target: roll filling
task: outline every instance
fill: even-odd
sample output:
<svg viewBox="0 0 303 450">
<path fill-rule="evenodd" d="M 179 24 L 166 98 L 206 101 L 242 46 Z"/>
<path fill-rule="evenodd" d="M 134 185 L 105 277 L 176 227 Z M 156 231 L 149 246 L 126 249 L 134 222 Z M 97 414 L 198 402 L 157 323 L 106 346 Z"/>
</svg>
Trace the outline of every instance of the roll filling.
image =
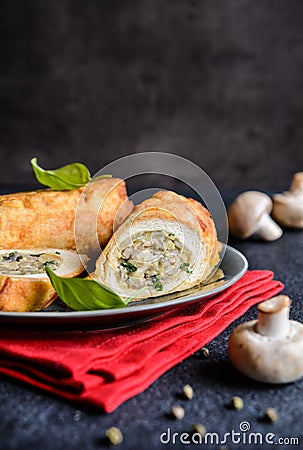
<svg viewBox="0 0 303 450">
<path fill-rule="evenodd" d="M 182 270 L 187 273 L 191 273 L 190 262 L 190 253 L 183 249 L 183 243 L 177 238 L 175 234 L 164 230 L 157 230 L 153 231 L 147 231 L 139 233 L 135 237 L 132 245 L 128 246 L 122 250 L 120 260 L 119 275 L 129 289 L 140 289 L 147 286 L 158 291 L 163 291 L 163 284 L 168 277 L 176 276 L 177 272 Z"/>
</svg>

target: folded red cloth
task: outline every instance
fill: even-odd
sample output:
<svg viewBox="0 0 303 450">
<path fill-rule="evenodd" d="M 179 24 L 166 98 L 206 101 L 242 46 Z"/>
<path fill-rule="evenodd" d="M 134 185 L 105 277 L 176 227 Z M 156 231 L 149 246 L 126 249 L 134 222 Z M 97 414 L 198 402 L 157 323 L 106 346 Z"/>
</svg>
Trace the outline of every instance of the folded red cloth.
<svg viewBox="0 0 303 450">
<path fill-rule="evenodd" d="M 111 412 L 126 400 L 141 392 L 166 371 L 205 345 L 253 305 L 271 297 L 283 289 L 282 282 L 272 280 L 274 274 L 269 271 L 248 271 L 237 283 L 215 297 L 201 301 L 149 322 L 137 324 L 121 329 L 79 332 L 61 332 L 6 330 L 0 330 L 0 372 L 31 384 L 66 398 L 100 406 L 107 412 Z"/>
</svg>

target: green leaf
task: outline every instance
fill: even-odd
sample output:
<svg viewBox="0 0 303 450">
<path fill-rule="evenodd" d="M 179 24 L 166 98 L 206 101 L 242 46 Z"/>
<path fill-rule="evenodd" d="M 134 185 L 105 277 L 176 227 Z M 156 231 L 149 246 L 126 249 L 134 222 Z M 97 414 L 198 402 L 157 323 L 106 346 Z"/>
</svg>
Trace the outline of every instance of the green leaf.
<svg viewBox="0 0 303 450">
<path fill-rule="evenodd" d="M 85 185 L 91 180 L 91 176 L 89 170 L 83 164 L 79 163 L 75 163 L 64 166 L 58 169 L 52 170 L 45 170 L 40 167 L 37 162 L 37 158 L 32 158 L 31 163 L 36 177 L 39 182 L 44 185 L 49 187 L 54 190 L 70 190 L 78 188 Z"/>
<path fill-rule="evenodd" d="M 111 178 L 111 174 L 105 174 L 92 178 L 90 173 L 87 167 L 81 163 L 76 163 L 70 164 L 54 170 L 45 170 L 39 166 L 37 162 L 37 158 L 32 158 L 31 163 L 36 177 L 39 182 L 43 185 L 49 187 L 54 190 L 72 190 L 84 186 L 89 182 L 93 182 L 102 179 L 107 178 Z"/>
<path fill-rule="evenodd" d="M 126 307 L 130 299 L 122 300 L 122 298 L 113 291 L 104 285 L 98 283 L 92 279 L 74 278 L 66 278 L 57 276 L 48 266 L 45 270 L 50 279 L 52 285 L 62 301 L 70 307 L 75 310 L 81 311 L 90 310 L 121 308 Z"/>
</svg>

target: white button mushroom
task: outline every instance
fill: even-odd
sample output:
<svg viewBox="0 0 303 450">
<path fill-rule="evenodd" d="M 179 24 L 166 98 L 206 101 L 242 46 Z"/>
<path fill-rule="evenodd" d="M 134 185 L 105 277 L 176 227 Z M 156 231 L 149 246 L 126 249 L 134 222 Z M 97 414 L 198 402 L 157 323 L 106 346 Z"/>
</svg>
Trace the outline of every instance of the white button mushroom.
<svg viewBox="0 0 303 450">
<path fill-rule="evenodd" d="M 229 228 L 232 235 L 237 238 L 244 239 L 251 237 L 268 241 L 272 241 L 281 237 L 282 231 L 280 227 L 271 219 L 270 215 L 272 208 L 272 202 L 269 196 L 261 192 L 255 191 L 248 191 L 239 195 L 231 205 L 228 211 Z"/>
<path fill-rule="evenodd" d="M 291 300 L 287 296 L 279 295 L 258 305 L 258 319 L 244 323 L 237 327 L 230 336 L 228 352 L 231 360 L 235 367 L 247 376 L 260 381 L 274 384 L 281 383 L 287 383 L 295 381 L 303 376 L 303 324 L 298 322 L 289 320 L 289 311 Z"/>
<path fill-rule="evenodd" d="M 298 228 L 303 228 L 303 172 L 299 172 L 294 175 L 289 191 L 279 194 L 275 194 L 273 197 L 273 209 L 272 214 L 274 218 L 277 222 L 283 226 L 287 227 Z"/>
</svg>

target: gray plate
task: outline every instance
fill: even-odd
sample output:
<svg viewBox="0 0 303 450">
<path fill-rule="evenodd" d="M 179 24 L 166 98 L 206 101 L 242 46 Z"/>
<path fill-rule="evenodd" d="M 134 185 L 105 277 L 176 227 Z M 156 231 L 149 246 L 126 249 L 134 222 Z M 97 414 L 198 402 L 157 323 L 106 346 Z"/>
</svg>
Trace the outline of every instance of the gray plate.
<svg viewBox="0 0 303 450">
<path fill-rule="evenodd" d="M 43 311 L 37 312 L 13 313 L 15 312 L 0 312 L 0 322 L 2 326 L 6 325 L 10 326 L 50 329 L 64 329 L 68 330 L 73 329 L 97 329 L 121 327 L 130 325 L 137 321 L 150 320 L 154 318 L 203 299 L 208 299 L 231 286 L 244 275 L 248 267 L 247 259 L 238 251 L 230 246 L 226 246 L 226 252 L 219 268 L 213 278 L 205 285 L 200 285 L 182 292 L 145 300 L 133 303 L 127 307 L 120 309 L 97 310 L 80 312 L 74 311 L 64 311 L 64 307 L 61 306 L 59 301 L 55 302 L 51 307 Z"/>
</svg>

